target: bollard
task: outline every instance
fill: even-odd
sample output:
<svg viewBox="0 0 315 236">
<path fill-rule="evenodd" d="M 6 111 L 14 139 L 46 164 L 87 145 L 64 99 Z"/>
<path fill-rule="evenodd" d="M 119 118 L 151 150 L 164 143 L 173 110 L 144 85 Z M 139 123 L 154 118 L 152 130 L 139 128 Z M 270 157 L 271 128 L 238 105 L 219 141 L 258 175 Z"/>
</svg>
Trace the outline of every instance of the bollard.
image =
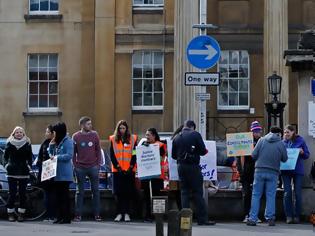
<svg viewBox="0 0 315 236">
<path fill-rule="evenodd" d="M 164 229 L 163 218 L 163 214 L 155 214 L 156 230 L 156 236 L 164 236 Z"/>
<path fill-rule="evenodd" d="M 153 196 L 152 199 L 152 213 L 154 214 L 156 222 L 156 236 L 164 236 L 164 226 L 163 219 L 164 215 L 167 211 L 166 207 L 167 205 L 167 197 L 163 196 Z"/>
<path fill-rule="evenodd" d="M 179 211 L 177 210 L 169 210 L 168 215 L 168 236 L 179 236 Z"/>
<path fill-rule="evenodd" d="M 180 226 L 180 236 L 191 236 L 192 234 L 192 214 L 193 214 L 192 210 L 188 208 L 185 208 L 181 210 L 179 214 Z"/>
</svg>

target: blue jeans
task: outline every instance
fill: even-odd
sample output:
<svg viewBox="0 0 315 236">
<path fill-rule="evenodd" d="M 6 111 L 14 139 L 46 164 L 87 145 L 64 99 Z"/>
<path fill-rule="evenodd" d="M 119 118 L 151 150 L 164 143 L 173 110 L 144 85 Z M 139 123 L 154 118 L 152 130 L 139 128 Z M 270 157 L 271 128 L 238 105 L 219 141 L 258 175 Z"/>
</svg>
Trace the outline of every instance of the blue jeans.
<svg viewBox="0 0 315 236">
<path fill-rule="evenodd" d="M 260 206 L 260 201 L 263 194 L 264 192 L 266 196 L 266 200 L 265 219 L 268 220 L 275 219 L 275 204 L 276 192 L 277 188 L 278 174 L 277 173 L 267 172 L 255 172 L 254 178 L 252 198 L 251 204 L 251 208 L 249 216 L 251 216 L 248 218 L 252 221 L 257 222 Z"/>
<path fill-rule="evenodd" d="M 290 174 L 286 174 L 282 176 L 284 187 L 284 198 L 283 200 L 284 204 L 284 208 L 286 216 L 287 217 L 291 217 L 291 218 L 295 217 L 299 218 L 301 214 L 302 190 L 302 185 L 303 177 L 302 175 Z M 294 204 L 292 192 L 292 181 L 293 179 L 295 198 L 295 206 Z"/>
<path fill-rule="evenodd" d="M 93 194 L 93 204 L 94 214 L 95 216 L 99 216 L 100 208 L 100 204 L 99 183 L 99 168 L 96 166 L 88 168 L 75 168 L 75 172 L 77 179 L 77 188 L 75 200 L 75 214 L 79 216 L 83 215 L 82 214 L 82 211 L 84 195 L 84 184 L 86 180 L 86 177 L 88 177 L 90 182 L 92 194 Z"/>
</svg>

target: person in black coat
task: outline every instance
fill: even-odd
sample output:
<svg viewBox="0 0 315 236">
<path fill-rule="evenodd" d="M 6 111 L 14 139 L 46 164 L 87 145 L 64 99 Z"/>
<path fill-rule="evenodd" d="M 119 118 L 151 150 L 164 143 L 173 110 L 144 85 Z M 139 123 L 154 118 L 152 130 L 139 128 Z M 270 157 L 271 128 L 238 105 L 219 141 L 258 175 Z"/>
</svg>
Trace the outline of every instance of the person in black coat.
<svg viewBox="0 0 315 236">
<path fill-rule="evenodd" d="M 30 140 L 26 135 L 24 129 L 21 127 L 16 127 L 8 138 L 4 154 L 5 166 L 7 173 L 9 188 L 9 197 L 7 203 L 8 221 L 15 221 L 15 203 L 17 191 L 19 191 L 19 199 L 20 197 L 18 212 L 18 221 L 24 221 L 24 216 L 26 209 L 26 189 L 29 177 L 32 163 L 32 150 Z"/>
<path fill-rule="evenodd" d="M 192 193 L 197 210 L 196 214 L 197 218 L 198 225 L 213 225 L 216 223 L 213 221 L 208 221 L 208 216 L 205 202 L 203 198 L 203 178 L 199 164 L 200 164 L 200 156 L 206 155 L 208 151 L 199 132 L 195 131 L 196 125 L 193 120 L 188 120 L 184 122 L 184 126 L 181 132 L 174 138 L 173 142 L 172 153 L 172 157 L 177 160 L 181 192 L 182 208 L 190 208 L 190 191 Z"/>
<path fill-rule="evenodd" d="M 45 193 L 45 197 L 46 215 L 46 219 L 43 221 L 53 221 L 55 217 L 55 205 L 54 194 L 53 189 L 54 191 L 54 185 L 53 187 L 54 182 L 53 178 L 45 181 L 41 182 L 42 164 L 43 162 L 48 160 L 50 157 L 48 152 L 49 144 L 51 141 L 53 137 L 53 130 L 52 132 L 53 127 L 52 125 L 48 125 L 46 129 L 44 142 L 42 143 L 40 147 L 36 165 L 38 167 L 39 171 L 38 176 L 41 187 L 44 189 Z"/>
</svg>

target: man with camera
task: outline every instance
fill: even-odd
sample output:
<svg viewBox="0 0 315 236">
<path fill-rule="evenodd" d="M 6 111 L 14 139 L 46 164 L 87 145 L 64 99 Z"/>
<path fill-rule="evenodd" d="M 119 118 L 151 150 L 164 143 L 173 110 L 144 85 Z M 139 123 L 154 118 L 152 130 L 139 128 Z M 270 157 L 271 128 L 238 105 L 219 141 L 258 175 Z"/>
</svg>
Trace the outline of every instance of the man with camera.
<svg viewBox="0 0 315 236">
<path fill-rule="evenodd" d="M 191 120 L 184 121 L 184 126 L 181 132 L 174 138 L 173 142 L 172 153 L 172 157 L 177 160 L 181 191 L 182 208 L 190 208 L 190 192 L 192 192 L 193 197 L 197 211 L 196 215 L 198 225 L 213 225 L 216 223 L 213 221 L 208 221 L 208 214 L 205 202 L 203 198 L 203 178 L 199 164 L 200 164 L 200 156 L 206 155 L 208 151 L 206 148 L 202 138 L 200 134 L 196 130 L 196 126 L 195 122 Z"/>
</svg>

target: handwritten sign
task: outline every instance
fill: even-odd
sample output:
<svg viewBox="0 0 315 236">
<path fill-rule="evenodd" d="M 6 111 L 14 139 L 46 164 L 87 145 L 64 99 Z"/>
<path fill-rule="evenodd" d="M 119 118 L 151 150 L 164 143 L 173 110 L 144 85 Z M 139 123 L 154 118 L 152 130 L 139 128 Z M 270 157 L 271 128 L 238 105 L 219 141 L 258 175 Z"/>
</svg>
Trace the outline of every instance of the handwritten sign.
<svg viewBox="0 0 315 236">
<path fill-rule="evenodd" d="M 204 141 L 205 145 L 208 150 L 208 152 L 205 156 L 201 156 L 200 161 L 200 165 L 202 173 L 204 180 L 217 180 L 217 167 L 216 162 L 217 164 L 216 147 L 216 142 L 214 141 Z M 169 139 L 167 139 L 168 158 L 169 166 L 169 179 L 174 181 L 178 181 L 179 179 L 177 165 L 177 161 L 172 158 L 172 141 Z"/>
<path fill-rule="evenodd" d="M 160 156 L 159 145 L 157 144 L 151 144 L 148 146 L 143 146 L 145 145 L 138 146 L 136 147 L 137 167 L 138 173 L 138 177 L 141 179 L 148 179 L 156 177 L 161 175 L 161 160 Z"/>
<path fill-rule="evenodd" d="M 57 158 L 52 159 L 54 160 L 49 159 L 43 162 L 42 165 L 41 181 L 44 181 L 52 178 L 56 176 L 57 166 Z"/>
<path fill-rule="evenodd" d="M 287 150 L 288 160 L 285 162 L 281 162 L 280 166 L 280 170 L 294 170 L 296 166 L 296 165 L 300 150 L 299 148 L 287 148 Z"/>
<path fill-rule="evenodd" d="M 217 167 L 216 162 L 217 164 L 216 146 L 216 142 L 214 141 L 204 141 L 205 144 L 208 151 L 208 152 L 205 156 L 201 156 L 200 161 L 200 165 L 204 181 L 205 180 L 217 180 Z"/>
<path fill-rule="evenodd" d="M 309 101 L 308 104 L 308 131 L 309 135 L 315 138 L 315 103 L 311 101 Z"/>
<path fill-rule="evenodd" d="M 233 156 L 240 156 L 251 155 L 254 147 L 253 146 L 253 135 L 251 132 L 248 132 L 244 133 L 238 133 L 226 134 L 226 136 L 227 142 L 226 140 L 227 148 L 227 155 L 228 157 Z"/>
</svg>

